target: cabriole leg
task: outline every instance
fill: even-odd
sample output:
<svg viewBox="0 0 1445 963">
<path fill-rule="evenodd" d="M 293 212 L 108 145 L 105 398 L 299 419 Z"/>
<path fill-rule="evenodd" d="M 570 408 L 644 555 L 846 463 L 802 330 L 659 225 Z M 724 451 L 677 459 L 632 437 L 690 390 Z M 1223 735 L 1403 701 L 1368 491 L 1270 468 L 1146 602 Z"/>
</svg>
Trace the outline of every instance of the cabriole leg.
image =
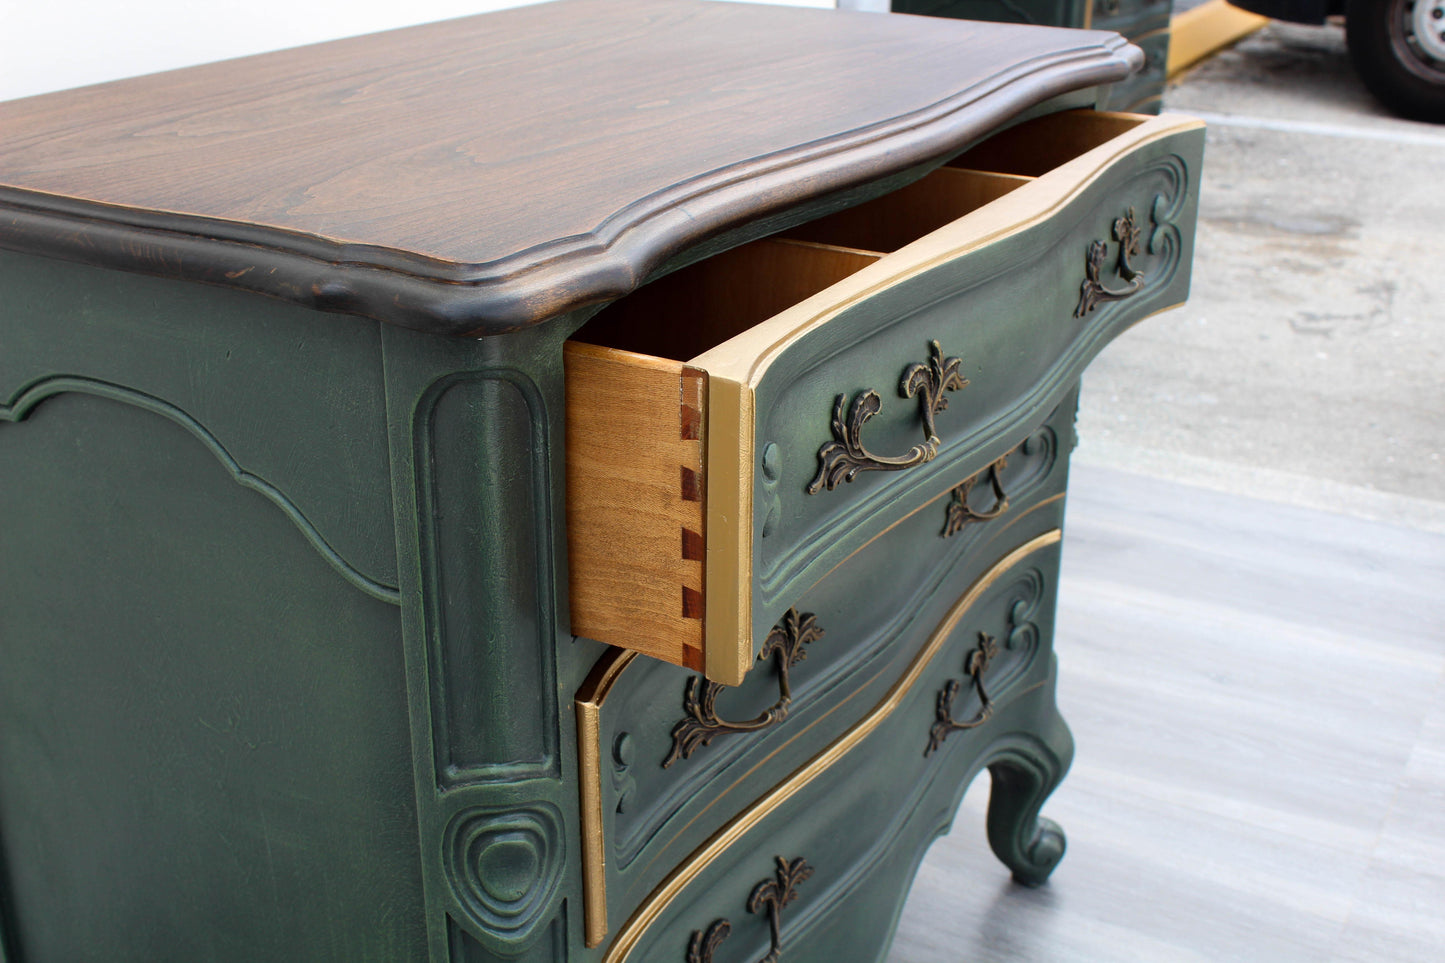
<svg viewBox="0 0 1445 963">
<path fill-rule="evenodd" d="M 1056 723 L 1045 737 L 1010 747 L 989 763 L 992 787 L 987 819 L 987 834 L 992 849 L 999 859 L 1010 868 L 1016 881 L 1026 886 L 1038 886 L 1045 882 L 1064 854 L 1066 845 L 1064 833 L 1056 823 L 1039 815 L 1043 804 L 1066 774 L 1073 756 L 1073 740 L 1066 726 L 1056 715 Z"/>
</svg>

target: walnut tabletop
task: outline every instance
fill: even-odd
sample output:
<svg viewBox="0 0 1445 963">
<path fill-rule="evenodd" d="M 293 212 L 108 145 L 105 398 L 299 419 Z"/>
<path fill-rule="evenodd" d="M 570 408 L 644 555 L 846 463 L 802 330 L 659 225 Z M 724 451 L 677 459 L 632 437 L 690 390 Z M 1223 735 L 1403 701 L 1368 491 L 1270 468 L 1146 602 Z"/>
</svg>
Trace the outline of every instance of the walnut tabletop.
<svg viewBox="0 0 1445 963">
<path fill-rule="evenodd" d="M 1123 79 L 1142 62 L 1140 52 L 1112 33 L 687 0 L 570 0 L 437 23 L 0 103 L 0 247 L 132 271 L 246 289 L 324 310 L 360 315 L 440 334 L 497 334 L 630 292 L 668 258 L 723 232 L 793 206 L 944 159 L 1022 110 L 1068 91 Z"/>
</svg>

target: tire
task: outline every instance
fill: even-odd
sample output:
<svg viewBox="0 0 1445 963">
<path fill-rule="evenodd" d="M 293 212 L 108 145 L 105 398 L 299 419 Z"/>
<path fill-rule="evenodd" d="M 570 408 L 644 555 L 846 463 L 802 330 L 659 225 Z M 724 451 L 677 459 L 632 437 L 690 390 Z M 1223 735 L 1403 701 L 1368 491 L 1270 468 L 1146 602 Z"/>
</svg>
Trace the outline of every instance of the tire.
<svg viewBox="0 0 1445 963">
<path fill-rule="evenodd" d="M 1354 66 L 1365 87 L 1388 108 L 1405 117 L 1436 123 L 1445 123 L 1445 0 L 1346 0 L 1346 28 L 1348 48 Z"/>
</svg>

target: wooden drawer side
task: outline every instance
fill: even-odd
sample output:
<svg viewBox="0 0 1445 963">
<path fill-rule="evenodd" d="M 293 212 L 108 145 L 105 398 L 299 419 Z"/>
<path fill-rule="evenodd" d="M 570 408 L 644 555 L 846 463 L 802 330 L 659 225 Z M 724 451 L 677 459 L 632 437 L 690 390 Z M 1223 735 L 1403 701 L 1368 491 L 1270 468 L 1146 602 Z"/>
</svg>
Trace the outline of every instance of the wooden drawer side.
<svg viewBox="0 0 1445 963">
<path fill-rule="evenodd" d="M 948 162 L 948 167 L 1002 172 L 1030 176 L 1041 176 L 1116 138 L 1128 134 L 1149 119 L 1137 115 L 1100 111 L 1069 111 L 1037 118 L 1003 131 Z"/>
<path fill-rule="evenodd" d="M 567 514 L 572 632 L 644 653 L 681 666 L 701 671 L 706 537 L 705 518 L 706 373 L 685 364 L 608 348 L 569 342 L 564 351 L 567 402 Z"/>
<path fill-rule="evenodd" d="M 898 249 L 925 235 L 1029 182 L 1030 177 L 1012 174 L 974 171 L 943 167 L 912 184 L 888 195 L 801 226 L 788 232 L 787 237 L 798 240 L 884 253 Z"/>
</svg>

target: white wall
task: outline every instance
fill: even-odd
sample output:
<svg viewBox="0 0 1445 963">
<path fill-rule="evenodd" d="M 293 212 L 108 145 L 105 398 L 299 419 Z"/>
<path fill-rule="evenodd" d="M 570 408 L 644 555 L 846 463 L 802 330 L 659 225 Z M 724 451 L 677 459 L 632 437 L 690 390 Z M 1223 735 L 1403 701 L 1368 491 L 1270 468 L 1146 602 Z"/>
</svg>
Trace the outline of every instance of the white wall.
<svg viewBox="0 0 1445 963">
<path fill-rule="evenodd" d="M 47 0 L 0 0 L 0 100 L 4 100 L 200 63 L 531 3 L 539 0 Z M 820 7 L 835 7 L 835 0 L 743 0 Z"/>
</svg>

